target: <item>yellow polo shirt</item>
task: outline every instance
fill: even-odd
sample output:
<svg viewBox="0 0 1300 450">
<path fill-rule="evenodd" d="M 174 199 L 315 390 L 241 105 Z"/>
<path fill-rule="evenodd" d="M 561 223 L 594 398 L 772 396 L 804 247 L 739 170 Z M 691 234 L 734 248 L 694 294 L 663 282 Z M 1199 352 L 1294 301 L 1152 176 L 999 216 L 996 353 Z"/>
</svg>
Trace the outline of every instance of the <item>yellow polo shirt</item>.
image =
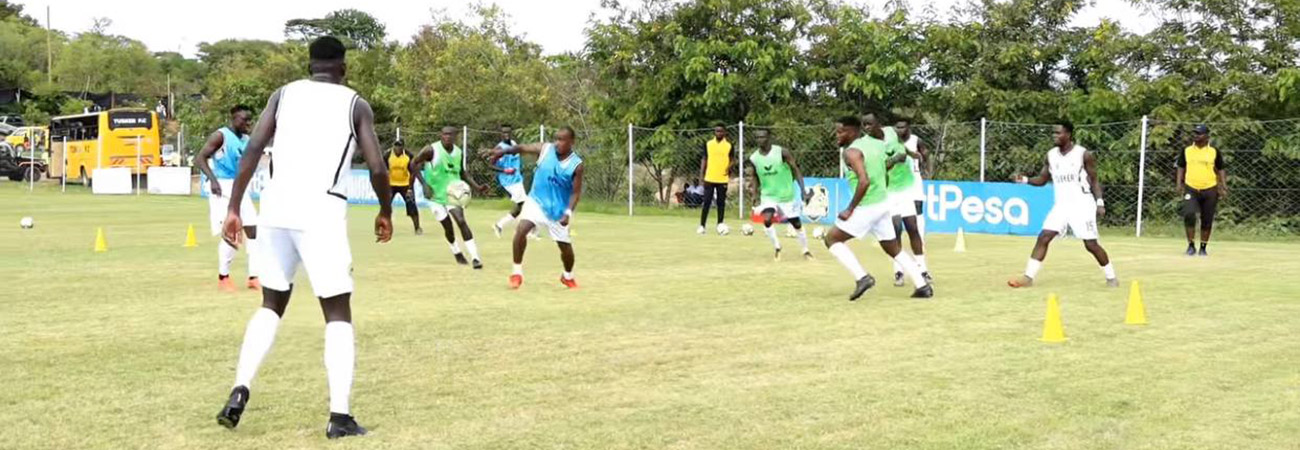
<svg viewBox="0 0 1300 450">
<path fill-rule="evenodd" d="M 1221 153 L 1212 146 L 1199 147 L 1192 145 L 1185 148 L 1185 149 L 1178 159 L 1178 166 L 1186 169 L 1184 181 L 1187 186 L 1198 190 L 1212 189 L 1218 185 L 1217 170 L 1222 170 L 1224 166 Z"/>
<path fill-rule="evenodd" d="M 411 178 L 408 166 L 410 159 L 409 153 L 390 152 L 387 160 L 389 168 L 390 181 L 390 185 L 396 187 L 406 187 L 411 185 Z"/>
<path fill-rule="evenodd" d="M 732 144 L 726 140 L 719 141 L 715 139 L 710 139 L 706 145 L 706 152 L 707 164 L 704 182 L 722 184 L 729 182 L 729 175 L 728 171 L 732 152 Z"/>
</svg>

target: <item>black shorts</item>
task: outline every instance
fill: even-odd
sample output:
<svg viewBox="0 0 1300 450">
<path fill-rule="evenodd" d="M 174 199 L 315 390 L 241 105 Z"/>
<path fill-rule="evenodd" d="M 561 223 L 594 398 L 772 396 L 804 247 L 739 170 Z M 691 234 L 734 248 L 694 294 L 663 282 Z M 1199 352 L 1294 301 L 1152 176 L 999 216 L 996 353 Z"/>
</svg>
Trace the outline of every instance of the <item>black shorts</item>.
<svg viewBox="0 0 1300 450">
<path fill-rule="evenodd" d="M 1217 210 L 1217 204 L 1219 200 L 1219 194 L 1217 188 L 1212 188 L 1200 190 L 1187 186 L 1184 193 L 1182 212 L 1185 217 L 1193 217 L 1199 214 L 1203 223 L 1212 223 Z"/>
<path fill-rule="evenodd" d="M 413 186 L 391 186 L 391 191 L 394 198 L 401 196 L 405 204 L 406 211 L 408 216 L 414 216 L 418 214 L 418 206 L 414 195 Z"/>
</svg>

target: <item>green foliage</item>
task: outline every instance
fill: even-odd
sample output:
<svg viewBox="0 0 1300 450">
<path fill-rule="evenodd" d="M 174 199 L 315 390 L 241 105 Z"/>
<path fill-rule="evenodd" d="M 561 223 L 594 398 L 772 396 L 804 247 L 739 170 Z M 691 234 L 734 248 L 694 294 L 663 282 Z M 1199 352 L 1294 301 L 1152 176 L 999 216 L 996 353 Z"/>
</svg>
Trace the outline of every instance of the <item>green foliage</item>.
<svg viewBox="0 0 1300 450">
<path fill-rule="evenodd" d="M 344 9 L 329 13 L 325 17 L 316 19 L 293 19 L 286 22 L 284 31 L 286 36 L 301 41 L 308 41 L 323 36 L 333 36 L 338 38 L 351 48 L 366 50 L 375 49 L 383 46 L 387 28 L 370 14 L 354 9 Z"/>
</svg>

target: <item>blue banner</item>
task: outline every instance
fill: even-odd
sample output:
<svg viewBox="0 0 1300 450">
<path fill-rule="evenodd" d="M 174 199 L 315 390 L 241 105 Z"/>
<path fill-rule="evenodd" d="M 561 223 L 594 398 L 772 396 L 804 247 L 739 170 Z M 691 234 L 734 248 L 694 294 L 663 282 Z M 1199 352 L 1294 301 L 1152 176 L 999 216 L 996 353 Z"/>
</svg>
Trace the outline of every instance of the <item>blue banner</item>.
<svg viewBox="0 0 1300 450">
<path fill-rule="evenodd" d="M 996 183 L 933 181 L 926 180 L 924 184 L 925 201 L 924 208 L 927 232 L 954 233 L 960 228 L 972 233 L 1025 235 L 1037 235 L 1054 202 L 1051 187 L 1039 187 L 1010 183 Z M 805 184 L 815 193 L 804 210 L 804 221 L 833 224 L 837 214 L 845 209 L 853 194 L 844 178 L 805 178 Z"/>
<path fill-rule="evenodd" d="M 354 169 L 349 172 L 348 178 L 343 181 L 342 192 L 348 199 L 348 203 L 359 204 L 378 204 L 378 200 L 370 183 L 369 171 Z M 269 178 L 269 173 L 265 170 L 258 170 L 251 181 L 247 191 L 253 200 L 260 200 L 260 194 Z M 205 177 L 200 175 L 200 196 L 206 198 L 209 194 L 210 186 Z M 428 203 L 423 194 L 423 189 L 419 186 L 414 186 L 418 206 L 425 207 Z M 405 207 L 404 199 L 399 195 L 394 197 L 394 206 Z M 416 180 L 412 181 L 418 184 Z"/>
</svg>

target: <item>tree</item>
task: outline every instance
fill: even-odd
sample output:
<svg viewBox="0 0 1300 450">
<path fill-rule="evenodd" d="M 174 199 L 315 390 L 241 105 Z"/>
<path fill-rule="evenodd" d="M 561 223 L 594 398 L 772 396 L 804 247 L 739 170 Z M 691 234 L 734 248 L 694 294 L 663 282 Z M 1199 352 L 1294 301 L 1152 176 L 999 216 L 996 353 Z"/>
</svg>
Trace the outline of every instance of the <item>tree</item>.
<svg viewBox="0 0 1300 450">
<path fill-rule="evenodd" d="M 123 36 L 110 35 L 92 31 L 80 34 L 61 50 L 54 67 L 53 74 L 56 85 L 66 91 L 94 93 L 128 93 L 160 97 L 165 91 L 165 77 L 161 77 L 158 62 L 142 43 Z"/>
<path fill-rule="evenodd" d="M 293 19 L 286 22 L 284 31 L 286 36 L 292 39 L 307 41 L 323 36 L 333 36 L 341 40 L 350 47 L 365 50 L 377 48 L 383 45 L 386 34 L 385 26 L 368 13 L 354 9 L 344 9 L 329 13 L 324 18 L 310 19 Z"/>
</svg>

